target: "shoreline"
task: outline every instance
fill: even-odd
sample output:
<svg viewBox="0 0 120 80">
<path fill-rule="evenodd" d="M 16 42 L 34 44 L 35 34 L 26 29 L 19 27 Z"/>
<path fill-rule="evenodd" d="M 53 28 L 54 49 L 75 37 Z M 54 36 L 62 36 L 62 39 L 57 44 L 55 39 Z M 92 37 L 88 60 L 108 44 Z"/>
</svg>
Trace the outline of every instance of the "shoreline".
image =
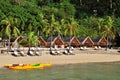
<svg viewBox="0 0 120 80">
<path fill-rule="evenodd" d="M 72 64 L 87 63 L 104 63 L 108 62 L 106 63 L 111 62 L 120 62 L 120 53 L 116 50 L 107 50 L 109 51 L 101 50 L 87 50 L 83 51 L 79 50 L 74 50 L 72 51 L 76 54 L 74 55 L 63 55 L 65 54 L 59 55 L 51 55 L 47 53 L 49 52 L 44 53 L 43 52 L 41 56 L 27 56 L 21 57 L 23 56 L 17 57 L 15 57 L 9 54 L 1 54 L 0 57 L 0 68 L 4 67 L 5 64 L 26 64 L 37 63 L 41 62 L 42 63 L 47 63 L 51 62 L 54 65 L 63 65 Z"/>
</svg>

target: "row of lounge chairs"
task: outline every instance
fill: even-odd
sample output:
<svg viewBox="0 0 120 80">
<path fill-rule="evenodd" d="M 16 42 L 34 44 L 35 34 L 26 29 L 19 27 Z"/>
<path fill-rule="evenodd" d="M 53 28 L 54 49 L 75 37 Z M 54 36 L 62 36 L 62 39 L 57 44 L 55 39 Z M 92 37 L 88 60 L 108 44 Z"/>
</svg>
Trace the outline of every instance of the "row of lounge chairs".
<svg viewBox="0 0 120 80">
<path fill-rule="evenodd" d="M 22 50 L 14 49 L 12 55 L 17 56 L 28 56 L 26 55 L 33 56 L 40 56 L 41 55 L 40 50 L 40 48 L 35 49 L 33 46 L 27 53 L 23 53 L 25 52 Z M 58 48 L 54 48 L 50 50 L 50 54 L 53 55 L 63 55 L 61 54 L 70 55 L 74 55 L 73 51 L 73 47 L 70 48 L 70 50 L 68 46 L 62 53 Z M 95 45 L 94 50 L 98 50 L 102 48 L 100 46 L 96 46 Z M 80 50 L 87 50 L 87 47 L 80 47 Z"/>
<path fill-rule="evenodd" d="M 102 46 L 96 46 L 92 49 L 97 50 L 103 49 L 100 47 Z M 84 47 L 80 47 L 80 50 L 85 50 L 90 49 L 85 46 Z"/>
<path fill-rule="evenodd" d="M 39 51 L 33 52 L 35 51 L 30 51 L 26 54 L 26 53 L 23 52 L 25 51 L 13 51 L 12 54 L 14 56 L 28 56 L 26 55 L 32 56 L 40 56 L 41 55 Z"/>
<path fill-rule="evenodd" d="M 70 55 L 74 55 L 73 51 L 73 47 L 70 48 L 70 50 L 68 46 L 63 52 L 59 52 L 61 51 L 57 49 L 51 50 L 50 49 L 50 54 L 55 55 L 63 55 L 61 54 Z"/>
<path fill-rule="evenodd" d="M 49 52 L 51 53 L 49 54 L 54 55 L 63 55 L 61 54 L 70 55 L 74 55 L 73 51 L 69 50 L 65 50 L 64 52 L 56 51 L 53 50 Z"/>
<path fill-rule="evenodd" d="M 14 49 L 11 50 L 13 56 L 28 56 L 26 55 L 33 56 L 40 56 L 41 55 L 40 50 L 40 49 L 35 50 L 34 48 L 31 48 L 26 54 L 23 50 L 14 48 Z"/>
</svg>

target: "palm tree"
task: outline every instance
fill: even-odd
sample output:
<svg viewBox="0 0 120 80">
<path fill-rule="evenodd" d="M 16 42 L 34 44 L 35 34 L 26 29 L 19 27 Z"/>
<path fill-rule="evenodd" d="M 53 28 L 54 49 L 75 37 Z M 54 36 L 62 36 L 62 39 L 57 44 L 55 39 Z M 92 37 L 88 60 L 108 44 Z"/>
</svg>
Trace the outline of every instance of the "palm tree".
<svg viewBox="0 0 120 80">
<path fill-rule="evenodd" d="M 27 36 L 28 46 L 29 48 L 28 53 L 30 51 L 30 47 L 33 46 L 37 47 L 39 42 L 38 37 L 34 35 L 36 34 L 33 32 L 29 32 Z"/>
<path fill-rule="evenodd" d="M 44 15 L 41 13 L 37 15 L 37 20 L 35 21 L 37 26 L 34 27 L 35 33 L 36 31 L 38 36 L 43 34 L 42 31 L 43 33 L 43 28 L 47 26 L 48 26 L 48 22 L 47 19 L 44 19 Z"/>
<path fill-rule="evenodd" d="M 115 38 L 115 27 L 113 26 L 113 22 L 114 22 L 113 18 L 109 16 L 107 16 L 105 20 L 105 24 L 103 28 L 102 36 L 106 37 L 107 38 L 107 42 L 106 51 L 109 45 L 109 40 L 111 40 Z"/>
<path fill-rule="evenodd" d="M 70 18 L 70 19 L 67 24 L 68 25 L 64 26 L 64 35 L 67 36 L 65 35 L 70 36 L 70 38 L 71 40 L 71 36 L 75 35 L 74 36 L 78 33 L 78 25 L 77 21 L 73 18 Z M 71 43 L 69 43 L 69 50 L 71 46 Z"/>
<path fill-rule="evenodd" d="M 51 36 L 51 42 L 50 49 L 51 51 L 52 43 L 52 38 L 54 34 L 57 35 L 55 34 L 60 34 L 60 30 L 59 32 L 60 29 L 59 22 L 55 20 L 55 17 L 53 13 L 51 16 L 51 21 L 50 19 L 49 24 L 50 25 L 46 26 L 45 27 L 43 30 L 43 31 L 46 35 L 47 37 L 50 36 Z"/>
<path fill-rule="evenodd" d="M 102 18 L 98 18 L 97 23 L 99 32 L 97 33 L 101 34 L 102 30 L 103 32 L 102 28 L 104 25 L 104 19 Z"/>
<path fill-rule="evenodd" d="M 66 26 L 64 26 L 64 35 L 67 36 L 65 35 L 69 36 L 72 36 L 77 34 L 78 30 L 78 25 L 77 21 L 73 18 L 69 18 L 71 19 L 68 21 Z"/>
<path fill-rule="evenodd" d="M 67 25 L 65 19 L 61 19 L 59 25 L 59 30 L 58 35 L 62 35 L 60 36 L 66 35 L 64 33 L 64 29 L 66 26 Z"/>
<path fill-rule="evenodd" d="M 16 38 L 19 34 L 20 34 L 19 29 L 18 30 L 16 23 L 17 25 L 17 19 L 15 18 L 9 17 L 1 21 L 2 26 L 3 25 L 7 25 L 5 26 L 4 26 L 2 31 L 4 31 L 6 35 L 7 35 L 9 39 L 7 40 L 9 40 L 8 43 L 8 50 L 11 49 L 10 46 L 10 41 L 12 33 Z"/>
</svg>

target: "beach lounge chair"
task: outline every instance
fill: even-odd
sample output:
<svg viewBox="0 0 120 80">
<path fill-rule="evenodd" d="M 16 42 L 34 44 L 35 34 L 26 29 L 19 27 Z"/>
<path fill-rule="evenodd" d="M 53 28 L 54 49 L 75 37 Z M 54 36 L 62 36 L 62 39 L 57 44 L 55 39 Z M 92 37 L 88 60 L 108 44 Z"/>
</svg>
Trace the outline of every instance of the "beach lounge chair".
<svg viewBox="0 0 120 80">
<path fill-rule="evenodd" d="M 28 55 L 33 56 L 35 56 L 34 52 L 30 50 L 28 53 Z"/>
<path fill-rule="evenodd" d="M 84 46 L 84 50 L 88 49 L 86 48 L 88 47 Z"/>
<path fill-rule="evenodd" d="M 21 51 L 18 53 L 22 56 L 26 56 L 28 55 L 23 52 L 25 51 Z"/>
<path fill-rule="evenodd" d="M 95 45 L 94 50 L 98 50 L 98 47 L 96 46 Z"/>
<path fill-rule="evenodd" d="M 84 48 L 82 47 L 80 47 L 80 50 L 84 50 Z"/>
<path fill-rule="evenodd" d="M 37 51 L 36 50 L 35 55 L 40 56 L 41 55 L 39 51 Z"/>
<path fill-rule="evenodd" d="M 102 49 L 101 46 L 98 46 L 99 49 Z"/>
<path fill-rule="evenodd" d="M 51 49 L 50 54 L 55 55 L 57 55 L 56 51 L 52 50 Z"/>
<path fill-rule="evenodd" d="M 57 50 L 56 53 L 59 54 L 60 54 L 60 51 Z"/>
<path fill-rule="evenodd" d="M 68 55 L 69 54 L 69 50 L 68 49 L 64 51 L 63 54 Z"/>
<path fill-rule="evenodd" d="M 69 50 L 70 55 L 72 52 L 73 54 L 72 50 Z"/>
<path fill-rule="evenodd" d="M 71 51 L 72 50 L 75 48 L 71 47 Z"/>
<path fill-rule="evenodd" d="M 55 48 L 55 52 L 59 55 L 61 55 L 60 50 L 59 48 Z"/>
<path fill-rule="evenodd" d="M 96 45 L 94 48 L 96 50 L 98 50 L 103 49 L 99 46 L 97 47 Z"/>
<path fill-rule="evenodd" d="M 17 57 L 21 55 L 16 51 L 15 50 L 12 54 L 12 55 Z"/>
<path fill-rule="evenodd" d="M 69 51 L 70 55 L 76 55 L 72 52 L 74 51 L 69 50 L 71 51 Z"/>
<path fill-rule="evenodd" d="M 36 49 L 33 47 L 31 47 L 31 50 L 34 51 Z"/>
<path fill-rule="evenodd" d="M 62 53 L 58 50 L 55 52 L 59 55 L 62 55 Z"/>
</svg>

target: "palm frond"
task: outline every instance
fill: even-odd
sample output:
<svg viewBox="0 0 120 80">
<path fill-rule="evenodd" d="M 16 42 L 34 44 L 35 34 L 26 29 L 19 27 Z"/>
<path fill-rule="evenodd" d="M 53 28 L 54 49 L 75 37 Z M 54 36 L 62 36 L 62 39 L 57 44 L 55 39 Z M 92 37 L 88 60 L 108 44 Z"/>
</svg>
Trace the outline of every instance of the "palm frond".
<svg viewBox="0 0 120 80">
<path fill-rule="evenodd" d="M 6 35 L 9 36 L 11 34 L 11 30 L 9 25 L 8 25 L 5 30 Z"/>
</svg>

